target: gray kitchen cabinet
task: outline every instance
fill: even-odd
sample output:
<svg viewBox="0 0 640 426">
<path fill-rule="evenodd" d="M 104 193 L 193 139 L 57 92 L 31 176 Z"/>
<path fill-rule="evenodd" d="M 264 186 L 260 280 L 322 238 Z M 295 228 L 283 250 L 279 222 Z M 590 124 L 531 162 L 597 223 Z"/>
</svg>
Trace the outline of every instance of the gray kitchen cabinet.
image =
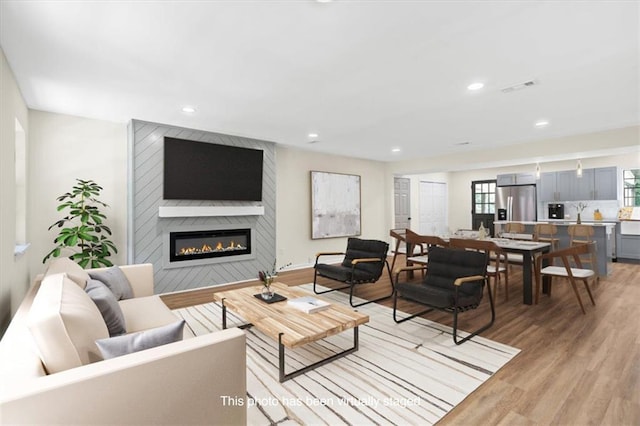
<svg viewBox="0 0 640 426">
<path fill-rule="evenodd" d="M 576 186 L 575 179 L 576 181 L 575 171 L 561 171 L 559 172 L 550 172 L 541 174 L 540 181 L 538 185 L 539 189 L 538 194 L 540 200 L 544 202 L 551 201 L 572 201 L 576 199 L 572 195 Z"/>
<path fill-rule="evenodd" d="M 568 171 L 561 171 L 557 172 L 556 187 L 557 196 L 556 201 L 573 201 L 577 199 L 573 196 L 576 185 L 576 174 L 575 170 L 570 170 Z"/>
<path fill-rule="evenodd" d="M 635 228 L 634 223 L 626 222 L 620 222 L 616 228 L 616 253 L 618 259 L 633 259 L 640 260 L 640 236 Z"/>
<path fill-rule="evenodd" d="M 509 174 L 502 174 L 497 176 L 497 186 L 506 186 L 519 185 L 536 184 L 536 178 L 534 173 L 511 173 Z"/>
<path fill-rule="evenodd" d="M 606 167 L 599 168 L 583 169 L 583 176 L 578 178 L 575 170 L 542 173 L 538 185 L 538 199 L 543 202 L 558 201 L 604 200 L 617 200 L 617 167 Z"/>
<path fill-rule="evenodd" d="M 515 185 L 515 174 L 502 174 L 497 176 L 497 183 L 496 181 L 497 186 L 508 186 Z"/>
<path fill-rule="evenodd" d="M 618 175 L 617 171 L 617 167 L 612 167 L 594 168 L 594 194 L 593 198 L 596 200 L 616 200 L 618 193 L 618 186 L 617 179 Z"/>
<path fill-rule="evenodd" d="M 618 258 L 627 259 L 640 259 L 640 236 L 636 235 L 623 235 L 617 234 L 617 242 L 616 253 Z"/>
<path fill-rule="evenodd" d="M 538 199 L 543 202 L 557 201 L 556 194 L 556 186 L 557 172 L 547 172 L 541 174 L 539 182 L 537 186 L 538 190 Z"/>
<path fill-rule="evenodd" d="M 571 194 L 572 200 L 589 200 L 593 199 L 594 193 L 594 175 L 595 177 L 594 169 L 583 169 L 583 173 L 582 177 L 577 177 L 577 174 L 575 172 L 571 172 L 572 176 L 571 181 L 572 186 Z"/>
<path fill-rule="evenodd" d="M 615 167 L 606 167 L 600 168 L 584 169 L 582 178 L 573 177 L 573 183 L 574 187 L 571 193 L 571 200 L 617 200 L 617 168 Z"/>
</svg>

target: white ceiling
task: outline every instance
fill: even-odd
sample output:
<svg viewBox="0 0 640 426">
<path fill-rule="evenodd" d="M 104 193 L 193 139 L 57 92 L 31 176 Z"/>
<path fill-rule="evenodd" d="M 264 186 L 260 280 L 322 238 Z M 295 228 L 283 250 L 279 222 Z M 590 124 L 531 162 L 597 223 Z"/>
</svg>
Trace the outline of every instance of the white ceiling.
<svg viewBox="0 0 640 426">
<path fill-rule="evenodd" d="M 313 1 L 95 1 L 88 2 L 26 1 L 0 1 L 0 42 L 29 108 L 120 122 L 137 119 L 262 139 L 313 150 L 382 161 L 402 160 L 460 151 L 485 150 L 505 145 L 640 124 L 639 3 L 635 1 L 334 1 L 326 4 Z M 533 79 L 540 85 L 506 94 L 500 89 Z M 471 93 L 466 86 L 475 81 L 485 82 L 483 90 Z M 548 127 L 538 129 L 533 124 L 542 118 L 551 121 Z M 198 108 L 194 115 L 180 112 L 185 104 Z M 311 131 L 319 134 L 318 143 L 309 144 Z M 390 153 L 395 146 L 402 152 Z"/>
</svg>

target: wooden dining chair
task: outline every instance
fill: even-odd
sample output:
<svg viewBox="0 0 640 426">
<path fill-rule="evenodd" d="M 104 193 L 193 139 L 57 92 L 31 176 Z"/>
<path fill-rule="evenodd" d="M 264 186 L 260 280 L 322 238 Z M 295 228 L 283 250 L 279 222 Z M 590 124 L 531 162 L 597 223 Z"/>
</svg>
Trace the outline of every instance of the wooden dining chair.
<svg viewBox="0 0 640 426">
<path fill-rule="evenodd" d="M 569 245 L 571 246 L 593 243 L 594 229 L 592 225 L 576 224 L 574 225 L 569 225 L 567 231 L 569 235 L 570 239 Z M 594 252 L 581 256 L 581 261 L 583 264 L 588 263 L 596 273 L 596 277 L 598 277 L 598 271 L 595 250 Z"/>
<path fill-rule="evenodd" d="M 414 250 L 413 256 L 407 255 L 407 265 L 416 264 L 422 267 L 422 276 L 424 277 L 425 272 L 428 262 L 428 253 L 430 248 L 435 247 L 447 247 L 449 243 L 437 236 L 425 235 L 418 234 L 410 229 L 406 229 L 406 239 L 408 246 L 415 247 L 419 247 L 419 251 L 417 254 Z"/>
<path fill-rule="evenodd" d="M 390 229 L 390 235 L 395 241 L 393 252 L 393 256 L 391 265 L 391 269 L 393 272 L 395 265 L 396 259 L 399 254 L 401 254 L 401 248 L 402 244 L 406 244 L 406 229 Z"/>
<path fill-rule="evenodd" d="M 595 253 L 595 243 L 588 243 L 586 244 L 581 244 L 544 254 L 536 258 L 536 286 L 535 305 L 539 300 L 540 288 L 542 279 L 546 276 L 550 277 L 548 294 L 551 295 L 551 288 L 554 277 L 559 277 L 567 279 L 571 285 L 583 313 L 586 314 L 586 312 L 576 284 L 576 280 L 582 281 L 593 306 L 595 306 L 595 302 L 588 281 L 595 276 L 595 272 L 591 269 L 583 268 L 580 258 L 581 255 Z M 550 264 L 552 260 L 560 258 L 562 262 L 562 266 L 552 266 L 541 267 L 546 259 Z M 576 265 L 575 269 L 571 265 L 572 260 Z"/>
<path fill-rule="evenodd" d="M 525 225 L 521 223 L 517 222 L 509 222 L 504 225 L 504 228 L 500 234 L 499 233 L 500 237 L 513 240 L 533 240 L 533 234 L 526 234 Z M 514 265 L 522 265 L 523 259 L 523 255 L 516 253 L 507 253 L 510 268 Z"/>
<path fill-rule="evenodd" d="M 504 276 L 505 300 L 508 300 L 509 294 L 508 290 L 509 278 L 509 265 L 508 256 L 506 252 L 494 242 L 489 240 L 479 240 L 452 238 L 449 241 L 449 247 L 478 251 L 485 253 L 489 255 L 490 261 L 487 267 L 487 275 L 489 279 L 493 278 L 494 282 L 493 290 L 494 292 L 493 298 L 497 301 L 497 289 L 501 281 L 500 276 Z"/>
</svg>

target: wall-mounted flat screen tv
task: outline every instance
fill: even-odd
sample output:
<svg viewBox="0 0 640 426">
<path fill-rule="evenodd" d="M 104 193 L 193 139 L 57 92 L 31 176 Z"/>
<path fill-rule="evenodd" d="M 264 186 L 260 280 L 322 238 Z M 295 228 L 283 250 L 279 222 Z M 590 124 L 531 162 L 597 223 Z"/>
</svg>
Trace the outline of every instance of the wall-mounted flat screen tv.
<svg viewBox="0 0 640 426">
<path fill-rule="evenodd" d="M 263 150 L 260 150 L 166 137 L 164 137 L 164 174 L 163 199 L 186 200 L 227 200 L 262 201 Z"/>
</svg>

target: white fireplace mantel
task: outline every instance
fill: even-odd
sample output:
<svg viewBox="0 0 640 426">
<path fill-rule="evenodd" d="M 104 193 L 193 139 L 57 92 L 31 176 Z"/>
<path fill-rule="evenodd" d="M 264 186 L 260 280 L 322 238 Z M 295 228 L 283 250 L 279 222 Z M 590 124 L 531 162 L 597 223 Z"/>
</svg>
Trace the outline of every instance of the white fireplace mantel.
<svg viewBox="0 0 640 426">
<path fill-rule="evenodd" d="M 159 218 L 186 217 L 209 217 L 232 216 L 249 216 L 264 215 L 264 206 L 159 206 Z"/>
</svg>

